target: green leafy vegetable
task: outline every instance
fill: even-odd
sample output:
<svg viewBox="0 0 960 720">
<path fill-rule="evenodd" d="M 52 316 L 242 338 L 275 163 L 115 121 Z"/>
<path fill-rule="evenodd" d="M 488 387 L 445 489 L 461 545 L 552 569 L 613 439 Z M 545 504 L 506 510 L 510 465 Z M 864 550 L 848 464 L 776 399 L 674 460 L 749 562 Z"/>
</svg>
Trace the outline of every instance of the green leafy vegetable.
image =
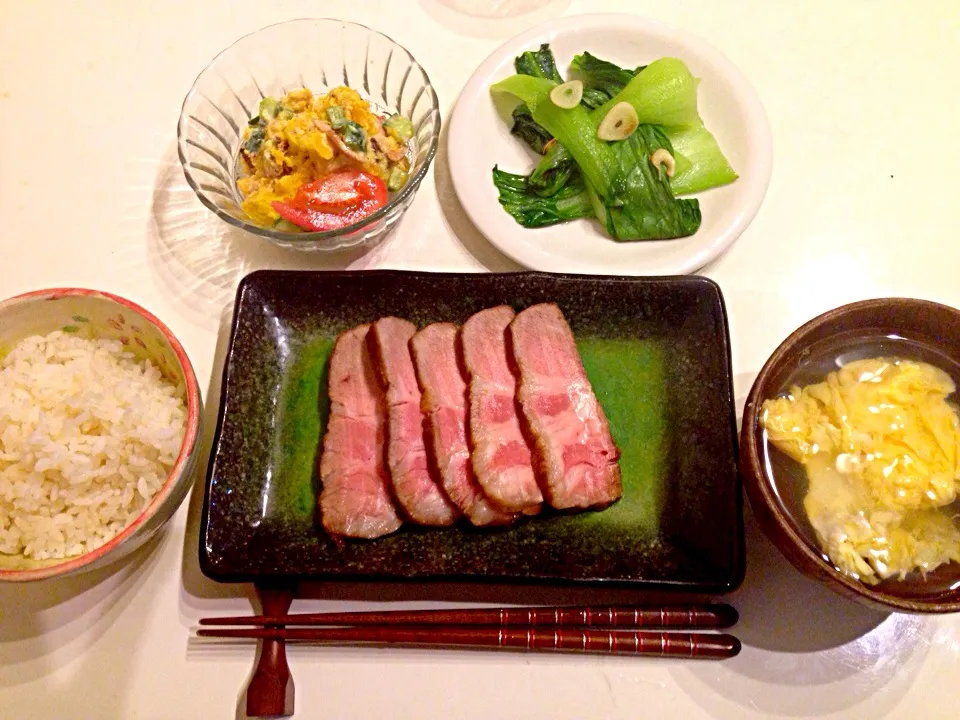
<svg viewBox="0 0 960 720">
<path fill-rule="evenodd" d="M 259 104 L 259 116 L 264 123 L 266 123 L 275 118 L 279 110 L 279 104 L 273 97 L 264 97 Z"/>
<path fill-rule="evenodd" d="M 351 120 L 346 120 L 338 132 L 342 135 L 345 144 L 352 149 L 359 152 L 365 152 L 367 148 L 367 135 L 363 128 L 357 123 Z"/>
<path fill-rule="evenodd" d="M 407 118 L 398 114 L 394 114 L 387 119 L 383 124 L 384 128 L 393 134 L 396 140 L 401 143 L 406 143 L 414 136 L 414 128 L 412 122 Z"/>
<path fill-rule="evenodd" d="M 592 88 L 585 88 L 581 102 L 587 109 L 592 110 L 601 106 L 610 99 L 612 95 L 600 90 Z"/>
<path fill-rule="evenodd" d="M 595 217 L 594 208 L 582 184 L 569 184 L 550 197 L 541 197 L 534 192 L 525 176 L 504 172 L 495 167 L 493 171 L 493 181 L 499 192 L 499 201 L 506 211 L 522 226 L 528 228 L 544 227 L 580 218 Z"/>
<path fill-rule="evenodd" d="M 663 114 L 653 119 L 644 115 L 635 104 L 642 122 L 652 122 L 666 126 L 665 131 L 673 146 L 677 169 L 670 183 L 674 195 L 687 195 L 730 183 L 738 177 L 721 151 L 714 137 L 704 126 L 697 113 L 695 120 L 688 124 L 696 109 L 696 81 L 682 63 L 668 58 L 669 62 L 657 61 L 648 66 L 654 71 L 641 82 L 636 82 L 628 93 L 620 94 L 646 66 L 642 66 L 633 71 L 624 69 L 585 52 L 572 60 L 571 67 L 582 74 L 585 84 L 591 87 L 601 87 L 615 97 L 643 95 L 648 105 L 659 100 Z M 612 99 L 607 108 L 618 100 Z"/>
<path fill-rule="evenodd" d="M 326 113 L 328 121 L 331 127 L 340 134 L 343 139 L 345 144 L 352 149 L 359 152 L 365 152 L 367 148 L 367 135 L 363 127 L 354 121 L 347 119 L 343 108 L 339 106 L 334 105 L 327 108 Z"/>
<path fill-rule="evenodd" d="M 245 142 L 243 146 L 245 151 L 251 154 L 256 154 L 260 148 L 265 136 L 265 131 L 264 127 L 257 127 L 252 130 L 249 138 Z"/>
<path fill-rule="evenodd" d="M 547 79 L 559 84 L 564 82 L 557 69 L 552 51 L 546 42 L 536 51 L 528 51 L 517 57 L 514 64 L 517 74 Z"/>
<path fill-rule="evenodd" d="M 570 67 L 581 76 L 586 88 L 579 106 L 562 110 L 549 100 L 551 90 L 562 81 L 547 45 L 537 51 L 525 53 L 516 59 L 517 74 L 494 85 L 490 91 L 510 93 L 521 102 L 513 113 L 513 133 L 544 156 L 529 177 L 507 173 L 494 168 L 494 179 L 503 207 L 524 227 L 541 227 L 581 217 L 597 216 L 613 239 L 620 241 L 673 238 L 693 234 L 702 223 L 698 200 L 675 198 L 676 194 L 695 192 L 732 181 L 736 176 L 713 137 L 703 125 L 697 110 L 697 81 L 683 62 L 667 57 L 640 68 L 625 69 L 585 52 L 577 56 Z M 627 102 L 637 111 L 640 127 L 626 140 L 608 143 L 597 139 L 598 124 L 615 104 Z M 661 147 L 674 157 L 676 168 L 672 179 L 652 164 L 651 155 Z"/>
<path fill-rule="evenodd" d="M 564 82 L 556 67 L 554 56 L 548 44 L 542 44 L 538 50 L 526 52 L 516 58 L 514 63 L 517 74 L 550 80 L 557 84 Z M 544 154 L 547 143 L 554 137 L 533 119 L 529 109 L 525 104 L 521 103 L 514 110 L 512 114 L 513 122 L 511 133 L 522 140 L 539 154 Z"/>
<path fill-rule="evenodd" d="M 701 122 L 695 127 L 667 132 L 673 146 L 676 168 L 674 176 L 671 180 L 671 187 L 675 195 L 684 195 L 696 193 L 733 182 L 738 176 L 722 152 L 715 138 Z"/>
<path fill-rule="evenodd" d="M 670 182 L 651 161 L 651 156 L 656 149 L 663 148 L 672 153 L 671 143 L 661 128 L 648 124 L 640 126 L 627 140 L 615 144 L 620 171 L 627 181 L 623 205 L 615 207 L 607 206 L 605 220 L 607 231 L 615 240 L 629 240 L 666 239 L 691 235 L 699 228 L 701 221 L 699 202 L 694 199 L 676 199 L 671 191 Z"/>
<path fill-rule="evenodd" d="M 624 88 L 606 103 L 591 113 L 598 123 L 615 104 L 627 101 L 636 109 L 640 124 L 654 124 L 681 127 L 693 126 L 700 122 L 697 106 L 697 81 L 683 62 L 673 58 L 662 58 L 651 63 L 629 81 Z"/>
<path fill-rule="evenodd" d="M 641 66 L 633 70 L 624 69 L 610 62 L 601 59 L 587 52 L 574 57 L 571 63 L 571 70 L 579 73 L 586 87 L 606 94 L 608 99 L 616 95 L 646 66 Z"/>
<path fill-rule="evenodd" d="M 331 127 L 336 130 L 339 130 L 345 126 L 348 121 L 342 107 L 335 105 L 333 105 L 327 108 L 326 113 L 328 121 Z"/>
<path fill-rule="evenodd" d="M 546 146 L 554 137 L 534 120 L 526 104 L 522 103 L 514 109 L 512 114 L 513 122 L 511 133 L 520 139 L 538 154 L 544 154 Z"/>
<path fill-rule="evenodd" d="M 571 180 L 579 177 L 579 171 L 572 157 L 563 145 L 558 142 L 553 142 L 549 147 L 541 160 L 528 179 L 531 190 L 537 194 L 544 197 L 553 195 L 563 187 Z"/>
<path fill-rule="evenodd" d="M 566 110 L 556 107 L 549 99 L 549 91 L 556 84 L 544 79 L 515 75 L 493 86 L 494 91 L 512 93 L 527 104 L 534 120 L 555 136 L 558 142 L 575 160 L 589 189 L 595 193 L 599 202 L 590 203 L 596 214 L 604 223 L 610 235 L 618 240 L 662 239 L 692 234 L 700 225 L 699 203 L 694 200 L 678 200 L 673 197 L 668 179 L 651 165 L 649 158 L 654 150 L 662 147 L 672 152 L 670 141 L 661 129 L 651 125 L 643 125 L 625 141 L 609 144 L 596 139 L 596 125 L 591 114 L 582 106 Z M 502 202 L 512 216 L 527 217 L 526 205 L 522 205 L 523 213 L 513 211 Z M 579 198 L 577 206 L 583 209 L 590 194 L 585 198 Z M 524 197 L 530 196 L 529 181 L 523 187 Z M 518 200 L 510 196 L 514 209 Z"/>
<path fill-rule="evenodd" d="M 579 71 L 584 75 L 584 81 L 588 86 L 584 89 L 581 103 L 588 111 L 602 106 L 621 90 L 643 66 L 633 71 L 625 70 L 611 63 L 596 58 L 588 53 L 575 57 L 570 68 Z M 569 153 L 558 143 L 554 143 L 549 150 L 543 152 L 546 156 L 538 165 L 529 178 L 530 185 L 537 189 L 538 194 L 545 195 L 551 194 L 564 185 L 567 180 L 577 172 L 575 161 Z M 550 134 L 533 121 L 532 117 L 528 119 L 546 138 Z M 529 117 L 529 110 L 525 105 L 521 105 L 525 114 Z"/>
<path fill-rule="evenodd" d="M 392 192 L 395 192 L 401 189 L 406 182 L 408 177 L 408 173 L 400 167 L 394 167 L 389 175 L 387 183 L 387 189 Z"/>
<path fill-rule="evenodd" d="M 303 230 L 298 226 L 283 218 L 278 218 L 278 220 L 274 222 L 273 229 L 279 232 L 294 233 L 299 233 Z"/>
<path fill-rule="evenodd" d="M 556 107 L 549 99 L 549 93 L 556 83 L 546 79 L 514 74 L 490 87 L 492 92 L 505 92 L 513 95 L 526 104 L 530 111 L 532 118 L 563 145 L 577 163 L 584 177 L 604 198 L 606 203 L 617 203 L 618 194 L 623 190 L 623 183 L 617 171 L 617 159 L 612 147 L 596 138 L 597 123 L 592 120 L 592 115 L 582 105 L 567 110 Z"/>
</svg>

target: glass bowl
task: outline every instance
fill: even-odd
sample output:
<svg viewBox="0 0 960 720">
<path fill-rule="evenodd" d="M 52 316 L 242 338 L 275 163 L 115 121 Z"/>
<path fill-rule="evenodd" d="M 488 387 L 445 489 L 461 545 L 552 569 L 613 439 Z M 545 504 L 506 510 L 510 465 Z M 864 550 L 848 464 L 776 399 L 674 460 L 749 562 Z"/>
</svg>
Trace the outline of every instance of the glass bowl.
<svg viewBox="0 0 960 720">
<path fill-rule="evenodd" d="M 202 203 L 226 222 L 290 248 L 302 250 L 335 250 L 380 240 L 409 206 L 435 155 L 440 133 L 439 101 L 426 73 L 407 50 L 379 32 L 358 24 L 332 19 L 299 19 L 270 26 L 243 37 L 219 54 L 199 75 L 184 100 L 178 126 L 178 152 L 186 178 Z M 408 182 L 383 207 L 354 225 L 332 231 L 291 233 L 256 225 L 239 206 L 243 199 L 236 185 L 239 148 L 248 120 L 257 114 L 259 101 L 265 96 L 281 97 L 291 90 L 306 87 L 316 94 L 341 84 L 355 89 L 379 111 L 400 112 L 412 121 L 414 128 L 412 164 Z"/>
</svg>

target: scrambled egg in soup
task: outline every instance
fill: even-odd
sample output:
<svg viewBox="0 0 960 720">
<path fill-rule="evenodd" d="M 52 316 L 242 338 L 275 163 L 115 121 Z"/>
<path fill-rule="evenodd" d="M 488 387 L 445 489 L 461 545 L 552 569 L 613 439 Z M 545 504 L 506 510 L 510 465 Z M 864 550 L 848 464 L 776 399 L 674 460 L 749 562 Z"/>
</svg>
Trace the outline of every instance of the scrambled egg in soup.
<svg viewBox="0 0 960 720">
<path fill-rule="evenodd" d="M 926 363 L 880 358 L 852 362 L 815 385 L 791 388 L 789 395 L 765 401 L 760 421 L 773 445 L 805 466 L 810 485 L 803 505 L 827 555 L 842 572 L 871 584 L 890 577 L 903 577 L 916 570 L 925 573 L 950 560 L 960 561 L 960 532 L 946 507 L 955 501 L 960 490 L 960 417 L 947 398 L 956 388 L 948 374 Z"/>
<path fill-rule="evenodd" d="M 244 197 L 241 208 L 258 224 L 271 227 L 280 219 L 273 202 L 291 200 L 300 187 L 345 169 L 360 170 L 382 179 L 391 191 L 399 190 L 406 182 L 410 167 L 406 147 L 414 132 L 409 120 L 398 114 L 383 119 L 372 110 L 370 104 L 351 88 L 337 87 L 322 95 L 315 96 L 306 88 L 291 91 L 280 102 L 266 97 L 260 104 L 259 115 L 251 120 L 246 130 L 240 152 L 246 175 L 238 180 L 237 186 Z"/>
</svg>

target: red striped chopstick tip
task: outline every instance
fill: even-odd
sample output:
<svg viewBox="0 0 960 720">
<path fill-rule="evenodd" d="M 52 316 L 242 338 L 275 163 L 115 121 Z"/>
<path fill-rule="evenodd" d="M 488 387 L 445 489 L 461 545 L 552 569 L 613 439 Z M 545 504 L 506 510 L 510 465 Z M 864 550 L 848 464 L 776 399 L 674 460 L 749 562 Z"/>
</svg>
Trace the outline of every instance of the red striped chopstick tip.
<svg viewBox="0 0 960 720">
<path fill-rule="evenodd" d="M 336 628 L 291 628 L 271 627 L 249 628 L 200 628 L 197 634 L 202 637 L 245 639 L 264 639 L 344 645 L 392 645 L 422 647 L 500 649 L 535 652 L 563 652 L 612 655 L 627 655 L 708 659 L 724 659 L 734 657 L 742 649 L 739 640 L 731 635 L 718 633 L 636 631 L 611 630 L 520 628 L 481 626 L 474 627 L 454 626 L 369 626 Z"/>
</svg>

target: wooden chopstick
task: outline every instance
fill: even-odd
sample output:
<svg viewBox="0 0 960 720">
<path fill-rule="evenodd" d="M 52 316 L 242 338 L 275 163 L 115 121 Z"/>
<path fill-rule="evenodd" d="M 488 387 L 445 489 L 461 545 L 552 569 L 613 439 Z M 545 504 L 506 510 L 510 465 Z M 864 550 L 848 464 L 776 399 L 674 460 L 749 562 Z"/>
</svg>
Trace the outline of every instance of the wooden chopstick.
<svg viewBox="0 0 960 720">
<path fill-rule="evenodd" d="M 652 607 L 647 606 L 627 607 L 549 607 L 400 611 L 319 613 L 201 618 L 200 626 L 355 626 L 388 625 L 443 625 L 521 627 L 640 628 L 709 628 L 718 629 L 732 627 L 738 621 L 738 614 L 732 606 L 720 604 L 694 606 Z"/>
<path fill-rule="evenodd" d="M 288 628 L 278 627 L 198 629 L 198 635 L 204 637 L 297 641 L 345 645 L 366 644 L 456 648 L 477 648 L 534 651 L 553 651 L 577 653 L 718 659 L 731 658 L 739 653 L 741 646 L 739 639 L 727 634 L 710 633 L 588 630 L 584 629 L 536 628 L 429 626 L 382 626 L 332 628 Z"/>
</svg>

